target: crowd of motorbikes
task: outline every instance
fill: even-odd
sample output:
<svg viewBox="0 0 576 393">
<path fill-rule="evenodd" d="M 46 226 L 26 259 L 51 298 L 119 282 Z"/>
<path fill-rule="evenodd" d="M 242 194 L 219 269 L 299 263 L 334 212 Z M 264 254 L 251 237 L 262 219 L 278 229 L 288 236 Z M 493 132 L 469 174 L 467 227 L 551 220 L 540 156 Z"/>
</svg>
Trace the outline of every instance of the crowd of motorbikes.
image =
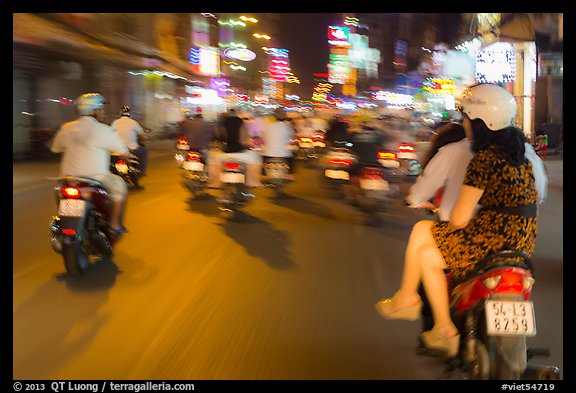
<svg viewBox="0 0 576 393">
<path fill-rule="evenodd" d="M 533 356 L 548 356 L 547 349 L 527 348 L 527 338 L 536 335 L 536 314 L 530 296 L 535 281 L 533 265 L 526 255 L 511 250 L 492 255 L 483 261 L 466 277 L 456 280 L 448 275 L 451 312 L 462 338 L 457 356 L 446 362 L 446 378 L 515 380 L 522 379 L 560 379 L 560 371 L 554 367 L 533 365 L 528 362 Z M 377 220 L 378 212 L 386 210 L 394 199 L 400 197 L 398 183 L 404 180 L 417 177 L 422 171 L 412 143 L 400 143 L 395 150 L 382 150 L 378 152 L 379 165 L 362 165 L 354 182 L 349 169 L 359 162 L 348 141 L 337 141 L 328 145 L 320 131 L 313 136 L 295 139 L 292 146 L 297 159 L 311 161 L 319 172 L 321 183 L 338 197 L 344 196 L 343 187 L 356 187 L 357 200 L 350 201 L 363 212 L 369 220 Z M 50 227 L 51 245 L 54 251 L 62 255 L 67 274 L 74 277 L 82 275 L 94 261 L 109 258 L 117 238 L 110 230 L 109 221 L 111 206 L 109 194 L 99 182 L 91 179 L 66 177 L 59 179 L 54 189 L 58 212 L 52 219 Z M 217 198 L 219 212 L 227 219 L 240 218 L 243 209 L 255 196 L 246 185 L 247 165 L 238 159 L 226 159 L 221 162 L 219 194 Z M 177 137 L 174 156 L 183 176 L 183 183 L 195 200 L 207 195 L 209 179 L 207 152 L 191 150 L 186 138 Z M 280 197 L 291 181 L 287 159 L 279 158 L 264 161 L 262 181 Z M 139 163 L 133 153 L 129 159 L 113 156 L 110 169 L 122 176 L 129 185 L 139 186 Z"/>
</svg>

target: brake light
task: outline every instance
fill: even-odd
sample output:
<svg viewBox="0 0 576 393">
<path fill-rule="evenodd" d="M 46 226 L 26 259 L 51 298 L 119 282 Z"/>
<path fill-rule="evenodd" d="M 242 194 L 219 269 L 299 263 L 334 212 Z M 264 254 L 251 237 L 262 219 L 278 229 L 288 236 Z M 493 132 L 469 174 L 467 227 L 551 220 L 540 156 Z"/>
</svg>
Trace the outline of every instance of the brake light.
<svg viewBox="0 0 576 393">
<path fill-rule="evenodd" d="M 241 167 L 240 166 L 238 163 L 230 162 L 225 162 L 225 164 L 224 164 L 226 169 L 237 170 Z"/>
<path fill-rule="evenodd" d="M 329 159 L 328 162 L 329 164 L 341 166 L 348 166 L 352 165 L 352 161 L 348 160 L 336 159 Z"/>
<path fill-rule="evenodd" d="M 188 140 L 185 138 L 178 138 L 177 141 L 178 144 L 188 144 Z"/>
<path fill-rule="evenodd" d="M 76 231 L 73 229 L 62 229 L 62 233 L 66 235 L 76 235 Z"/>
<path fill-rule="evenodd" d="M 197 161 L 199 162 L 201 158 L 200 154 L 196 152 L 188 152 L 187 155 L 187 159 L 190 161 Z"/>
<path fill-rule="evenodd" d="M 414 146 L 411 145 L 406 143 L 403 143 L 398 146 L 398 151 L 403 152 L 413 152 L 414 150 Z"/>
<path fill-rule="evenodd" d="M 126 162 L 124 160 L 120 159 L 117 161 L 117 164 L 122 165 L 126 165 Z"/>
<path fill-rule="evenodd" d="M 80 198 L 80 191 L 78 187 L 68 186 L 67 186 L 62 189 L 62 195 L 67 198 L 78 199 Z"/>
<path fill-rule="evenodd" d="M 300 140 L 302 142 L 312 142 L 312 139 L 308 137 L 301 137 Z"/>
<path fill-rule="evenodd" d="M 378 159 L 383 159 L 396 160 L 397 158 L 397 157 L 396 153 L 387 151 L 380 151 L 377 153 Z"/>
<path fill-rule="evenodd" d="M 370 179 L 374 179 L 379 180 L 383 178 L 383 171 L 379 168 L 365 168 L 363 171 L 363 175 L 362 173 L 363 178 Z"/>
</svg>

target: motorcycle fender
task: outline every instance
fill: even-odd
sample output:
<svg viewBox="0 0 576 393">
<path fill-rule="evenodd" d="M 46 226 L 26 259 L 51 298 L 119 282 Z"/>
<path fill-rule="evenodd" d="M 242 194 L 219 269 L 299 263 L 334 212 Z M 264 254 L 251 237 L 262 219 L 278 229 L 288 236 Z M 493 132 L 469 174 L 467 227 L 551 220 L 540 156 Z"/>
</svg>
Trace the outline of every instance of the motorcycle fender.
<svg viewBox="0 0 576 393">
<path fill-rule="evenodd" d="M 521 373 L 527 368 L 527 356 L 526 337 L 524 336 L 512 337 L 500 336 L 495 338 L 495 350 L 498 351 L 501 358 L 506 360 L 506 362 L 511 369 Z"/>
<path fill-rule="evenodd" d="M 76 217 L 60 217 L 60 239 L 63 244 L 71 244 L 80 240 L 84 233 L 86 218 L 86 213 L 82 216 Z M 64 233 L 64 230 L 71 230 L 75 232 L 70 234 Z"/>
</svg>

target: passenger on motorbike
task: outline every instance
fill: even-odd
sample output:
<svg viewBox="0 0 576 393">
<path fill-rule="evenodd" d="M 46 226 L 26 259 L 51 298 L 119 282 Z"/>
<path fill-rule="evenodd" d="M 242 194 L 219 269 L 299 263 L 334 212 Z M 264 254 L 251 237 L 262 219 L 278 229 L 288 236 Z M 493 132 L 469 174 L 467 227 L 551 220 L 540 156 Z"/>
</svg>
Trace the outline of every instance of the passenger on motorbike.
<svg viewBox="0 0 576 393">
<path fill-rule="evenodd" d="M 128 148 L 131 151 L 136 155 L 140 164 L 141 175 L 145 177 L 147 168 L 147 150 L 143 141 L 145 137 L 144 129 L 142 127 L 135 119 L 131 118 L 129 106 L 123 106 L 121 112 L 121 116 L 111 123 L 111 127 L 117 131 L 120 138 Z"/>
<path fill-rule="evenodd" d="M 63 153 L 59 173 L 60 177 L 70 176 L 94 179 L 102 183 L 104 187 L 109 193 L 113 204 L 110 219 L 110 226 L 116 235 L 122 234 L 127 229 L 121 224 L 127 195 L 127 185 L 121 177 L 110 172 L 110 153 L 115 152 L 122 155 L 129 154 L 128 148 L 111 126 L 101 122 L 105 117 L 105 98 L 97 93 L 87 93 L 80 96 L 75 103 L 75 108 L 80 117 L 76 120 L 63 124 L 53 139 L 50 149 L 55 153 Z"/>
<path fill-rule="evenodd" d="M 277 108 L 274 112 L 274 121 L 267 124 L 261 135 L 263 143 L 262 154 L 264 163 L 270 158 L 285 158 L 289 167 L 289 173 L 288 178 L 293 180 L 294 166 L 294 158 L 292 150 L 290 148 L 290 144 L 296 134 L 290 123 L 283 108 Z"/>
<path fill-rule="evenodd" d="M 403 278 L 400 288 L 392 298 L 380 300 L 375 307 L 384 318 L 416 320 L 419 316 L 422 302 L 417 292 L 421 279 L 434 315 L 434 328 L 421 334 L 421 339 L 427 348 L 443 350 L 451 357 L 457 353 L 459 342 L 459 332 L 451 319 L 448 298 L 448 288 L 444 269 L 449 268 L 454 277 L 461 277 L 474 268 L 475 264 L 487 255 L 499 250 L 512 248 L 522 251 L 531 256 L 534 250 L 537 230 L 537 215 L 536 205 L 538 198 L 535 187 L 532 166 L 525 156 L 525 142 L 522 132 L 514 126 L 516 107 L 515 98 L 506 90 L 493 84 L 479 84 L 464 91 L 462 102 L 464 118 L 463 124 L 467 137 L 472 139 L 472 149 L 476 153 L 468 166 L 458 199 L 448 222 L 420 221 L 414 226 L 407 245 Z M 483 207 L 474 215 L 477 203 Z"/>
<path fill-rule="evenodd" d="M 183 136 L 187 138 L 189 145 L 191 151 L 198 151 L 204 154 L 206 153 L 209 147 L 210 143 L 214 140 L 215 136 L 214 127 L 204 119 L 202 113 L 196 113 L 194 114 L 190 113 L 179 125 L 178 131 Z"/>
</svg>

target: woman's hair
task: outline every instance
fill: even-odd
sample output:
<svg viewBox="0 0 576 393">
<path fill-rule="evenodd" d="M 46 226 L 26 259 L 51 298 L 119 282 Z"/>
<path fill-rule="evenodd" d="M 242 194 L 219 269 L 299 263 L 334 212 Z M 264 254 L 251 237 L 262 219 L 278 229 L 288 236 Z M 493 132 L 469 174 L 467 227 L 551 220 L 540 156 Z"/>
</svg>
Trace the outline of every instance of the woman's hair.
<svg viewBox="0 0 576 393">
<path fill-rule="evenodd" d="M 492 147 L 500 152 L 513 166 L 517 166 L 525 162 L 524 153 L 525 155 L 525 137 L 522 131 L 516 127 L 512 126 L 496 131 L 490 130 L 481 119 L 471 120 L 473 132 L 472 151 L 477 152 Z"/>
<path fill-rule="evenodd" d="M 466 135 L 463 126 L 459 123 L 450 122 L 443 125 L 435 132 L 431 139 L 431 145 L 429 149 L 426 153 L 422 161 L 422 166 L 424 169 L 429 162 L 436 154 L 440 148 L 450 143 L 456 142 L 462 140 Z"/>
</svg>

